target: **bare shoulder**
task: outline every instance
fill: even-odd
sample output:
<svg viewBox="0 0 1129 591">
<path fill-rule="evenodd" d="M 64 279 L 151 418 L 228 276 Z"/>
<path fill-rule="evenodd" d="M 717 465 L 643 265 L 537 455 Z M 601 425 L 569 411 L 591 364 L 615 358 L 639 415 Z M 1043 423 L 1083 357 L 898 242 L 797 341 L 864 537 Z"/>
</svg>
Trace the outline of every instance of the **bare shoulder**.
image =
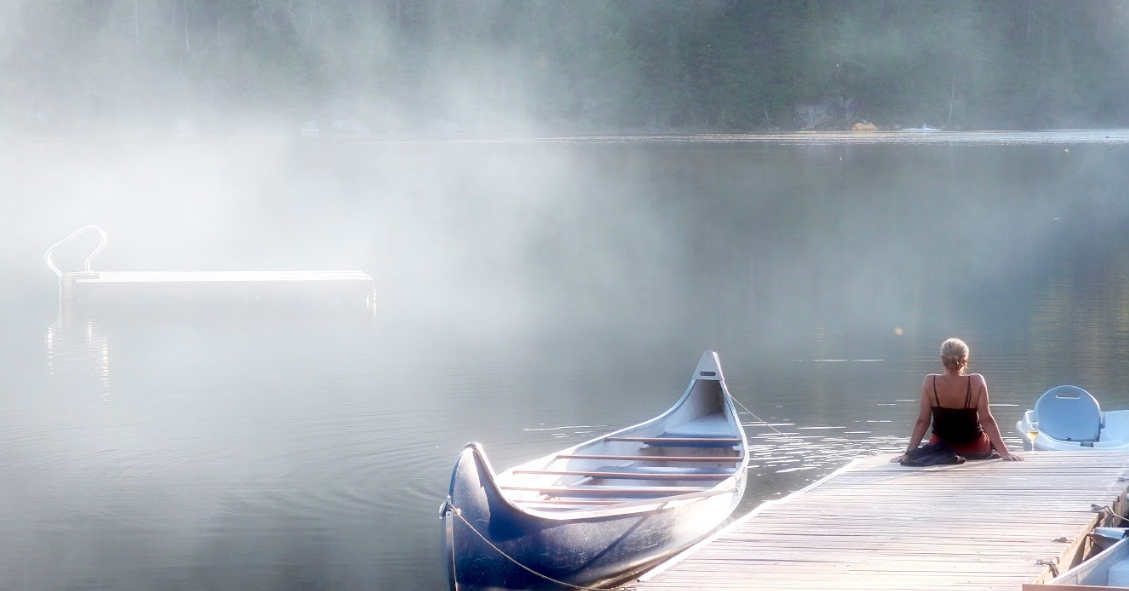
<svg viewBox="0 0 1129 591">
<path fill-rule="evenodd" d="M 986 380 L 982 374 L 977 373 L 969 374 L 971 382 L 974 388 L 986 388 Z"/>
</svg>

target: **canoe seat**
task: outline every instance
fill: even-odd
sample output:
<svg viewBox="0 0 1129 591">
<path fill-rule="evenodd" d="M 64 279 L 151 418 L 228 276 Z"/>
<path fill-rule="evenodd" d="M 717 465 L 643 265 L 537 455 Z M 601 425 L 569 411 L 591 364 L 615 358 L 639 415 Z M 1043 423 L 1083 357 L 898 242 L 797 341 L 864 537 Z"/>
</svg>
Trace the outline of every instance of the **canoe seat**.
<svg viewBox="0 0 1129 591">
<path fill-rule="evenodd" d="M 556 498 L 540 498 L 536 499 L 513 499 L 512 502 L 525 506 L 540 506 L 544 508 L 563 510 L 571 510 L 582 509 L 593 506 L 601 506 L 621 504 L 624 501 L 609 499 L 578 499 Z"/>
<path fill-rule="evenodd" d="M 664 495 L 671 495 L 704 491 L 709 490 L 715 486 L 710 484 L 699 486 L 621 486 L 599 485 L 575 485 L 539 487 L 514 485 L 498 485 L 504 490 L 538 492 L 542 494 L 557 496 L 562 495 L 605 496 L 612 495 L 624 497 Z"/>
<path fill-rule="evenodd" d="M 558 459 L 628 460 L 638 462 L 707 463 L 734 463 L 742 461 L 743 457 L 739 455 L 728 456 L 683 456 L 661 455 L 638 455 L 616 454 L 556 454 Z"/>
<path fill-rule="evenodd" d="M 725 415 L 719 414 L 711 414 L 693 421 L 681 424 L 663 433 L 665 437 L 688 438 L 697 438 L 732 437 L 734 433 L 734 427 L 730 424 Z"/>
<path fill-rule="evenodd" d="M 634 465 L 630 466 L 621 466 L 612 465 L 600 469 L 604 470 L 613 471 L 642 475 L 659 475 L 663 476 L 686 475 L 703 475 L 726 476 L 733 474 L 737 469 L 733 468 L 691 467 L 677 467 L 643 466 Z"/>
<path fill-rule="evenodd" d="M 733 437 L 672 437 L 664 435 L 656 437 L 612 436 L 606 437 L 604 441 L 626 441 L 643 443 L 657 447 L 695 447 L 699 448 L 716 447 L 733 447 L 741 444 L 741 439 Z"/>
<path fill-rule="evenodd" d="M 1051 438 L 1063 441 L 1093 442 L 1098 440 L 1103 426 L 1102 414 L 1097 400 L 1084 389 L 1069 385 L 1062 385 L 1048 390 L 1038 400 L 1035 406 L 1035 419 L 1038 423 L 1039 430 Z"/>
<path fill-rule="evenodd" d="M 691 480 L 721 480 L 729 477 L 735 472 L 737 468 L 679 467 L 669 467 L 618 465 L 610 465 L 590 470 L 551 470 L 514 469 L 513 474 L 544 475 L 577 476 L 588 477 L 592 479 L 611 480 L 668 481 Z"/>
</svg>

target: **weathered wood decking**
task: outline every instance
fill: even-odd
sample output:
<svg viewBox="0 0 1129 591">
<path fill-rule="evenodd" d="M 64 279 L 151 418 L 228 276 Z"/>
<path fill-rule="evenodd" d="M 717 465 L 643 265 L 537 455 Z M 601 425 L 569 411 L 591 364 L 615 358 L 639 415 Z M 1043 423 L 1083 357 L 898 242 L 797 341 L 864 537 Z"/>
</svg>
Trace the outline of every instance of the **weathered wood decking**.
<svg viewBox="0 0 1129 591">
<path fill-rule="evenodd" d="M 1103 516 L 1092 511 L 1091 505 L 1108 506 L 1120 512 L 1128 484 L 1129 452 L 1028 452 L 1024 462 L 985 461 L 929 468 L 908 468 L 889 462 L 890 455 L 863 458 L 789 497 L 765 503 L 697 547 L 652 571 L 633 586 L 639 591 L 698 589 L 787 590 L 865 589 L 886 590 L 1020 590 L 1023 584 L 1049 579 L 1051 569 L 1042 561 L 1056 561 L 1064 571 L 1087 544 L 1086 534 Z"/>
</svg>

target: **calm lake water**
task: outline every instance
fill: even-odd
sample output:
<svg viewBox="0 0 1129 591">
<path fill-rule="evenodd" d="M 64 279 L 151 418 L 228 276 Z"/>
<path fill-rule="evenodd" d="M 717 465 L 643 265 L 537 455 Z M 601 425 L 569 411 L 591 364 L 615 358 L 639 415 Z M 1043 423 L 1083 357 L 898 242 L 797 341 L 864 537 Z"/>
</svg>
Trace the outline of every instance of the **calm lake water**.
<svg viewBox="0 0 1129 591">
<path fill-rule="evenodd" d="M 969 341 L 973 369 L 986 375 L 1004 438 L 1018 447 L 1014 423 L 1042 392 L 1064 382 L 1086 387 L 1108 408 L 1129 407 L 1129 259 L 1129 132 L 1014 134 L 736 137 L 338 144 L 235 140 L 150 144 L 102 141 L 28 142 L 10 150 L 0 212 L 16 223 L 0 241 L 7 280 L 0 291 L 0 589 L 441 590 L 446 584 L 440 560 L 439 512 L 454 457 L 468 440 L 480 440 L 499 469 L 658 414 L 678 399 L 704 349 L 718 350 L 732 392 L 748 410 L 754 458 L 747 497 L 737 514 L 802 487 L 863 454 L 894 454 L 906 444 L 923 374 L 937 369 L 937 346 L 950 335 Z M 45 247 L 87 222 L 106 227 L 111 243 L 93 266 L 101 270 L 363 269 L 377 280 L 378 309 L 280 314 L 250 308 L 89 311 L 68 323 L 57 318 L 55 278 L 41 262 Z M 60 264 L 76 269 L 94 243 L 85 237 L 59 251 Z"/>
</svg>

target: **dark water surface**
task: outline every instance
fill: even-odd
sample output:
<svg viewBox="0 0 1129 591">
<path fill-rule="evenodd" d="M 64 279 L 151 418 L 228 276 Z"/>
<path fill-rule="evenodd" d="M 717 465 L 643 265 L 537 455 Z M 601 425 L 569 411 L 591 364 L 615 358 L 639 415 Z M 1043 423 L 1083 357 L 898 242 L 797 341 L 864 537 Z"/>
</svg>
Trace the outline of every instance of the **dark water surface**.
<svg viewBox="0 0 1129 591">
<path fill-rule="evenodd" d="M 860 142 L 844 138 L 756 141 L 708 140 L 309 144 L 257 141 L 137 146 L 120 142 L 28 143 L 14 155 L 2 198 L 5 218 L 21 221 L 4 239 L 0 380 L 0 589 L 443 590 L 438 513 L 455 455 L 467 440 L 480 440 L 499 469 L 658 414 L 678 398 L 703 350 L 718 350 L 731 390 L 748 409 L 754 466 L 743 511 L 802 487 L 861 454 L 894 453 L 906 443 L 923 374 L 937 369 L 936 346 L 949 335 L 969 341 L 974 371 L 985 373 L 1005 439 L 1018 446 L 1013 424 L 1044 390 L 1065 382 L 1088 388 L 1108 408 L 1129 407 L 1129 245 L 1128 146 L 1123 131 Z M 254 309 L 88 312 L 66 323 L 57 318 L 54 276 L 42 265 L 42 249 L 86 222 L 105 226 L 112 242 L 94 268 L 116 270 L 360 268 L 375 277 L 380 300 L 375 315 L 342 311 L 280 314 Z M 60 253 L 60 262 L 76 269 L 92 243 L 79 240 Z"/>
</svg>

